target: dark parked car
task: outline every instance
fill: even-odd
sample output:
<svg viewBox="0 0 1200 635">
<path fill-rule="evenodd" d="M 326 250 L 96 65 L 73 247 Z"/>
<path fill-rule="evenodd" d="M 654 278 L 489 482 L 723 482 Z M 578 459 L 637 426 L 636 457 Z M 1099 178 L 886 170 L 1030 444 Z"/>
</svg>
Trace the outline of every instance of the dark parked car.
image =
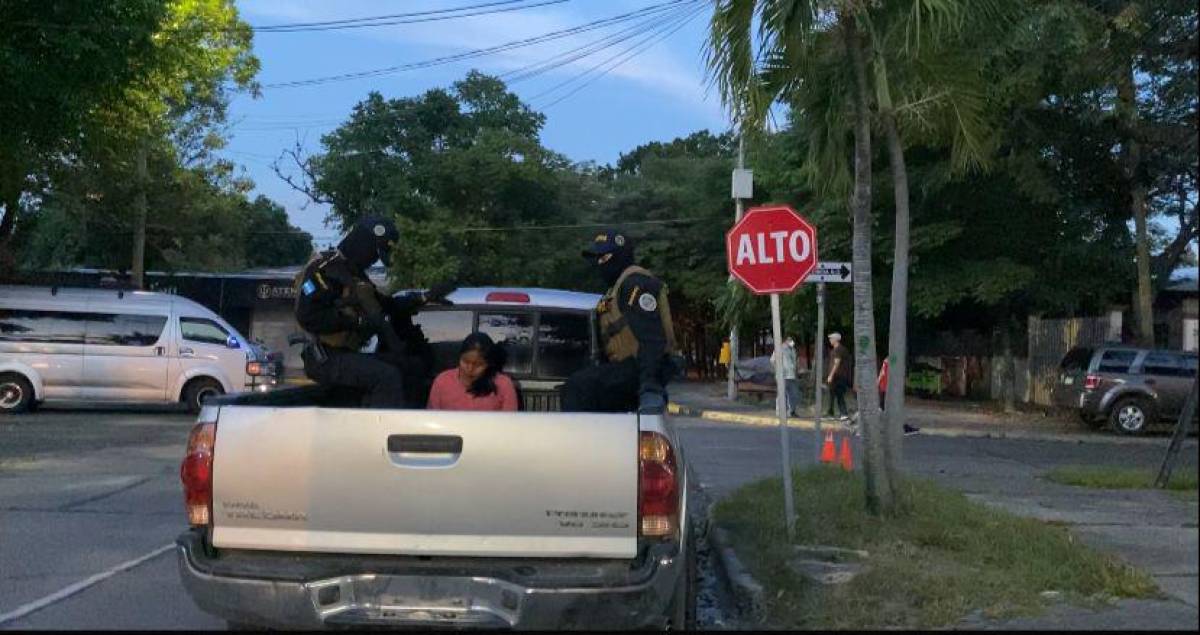
<svg viewBox="0 0 1200 635">
<path fill-rule="evenodd" d="M 1058 405 L 1077 409 L 1084 422 L 1097 427 L 1106 422 L 1118 433 L 1134 435 L 1143 433 L 1149 425 L 1161 419 L 1177 419 L 1197 375 L 1198 361 L 1197 354 L 1176 351 L 1154 350 L 1114 345 L 1073 348 L 1063 359 L 1055 392 L 1055 400 Z"/>
</svg>

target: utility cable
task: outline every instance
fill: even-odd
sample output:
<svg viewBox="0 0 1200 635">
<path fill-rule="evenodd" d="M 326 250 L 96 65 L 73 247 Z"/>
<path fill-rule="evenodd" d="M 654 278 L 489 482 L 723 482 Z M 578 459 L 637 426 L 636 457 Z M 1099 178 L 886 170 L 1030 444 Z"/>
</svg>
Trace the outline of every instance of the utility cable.
<svg viewBox="0 0 1200 635">
<path fill-rule="evenodd" d="M 570 0 L 493 0 L 492 1 L 449 8 L 335 20 L 257 25 L 248 25 L 252 31 L 260 33 L 287 33 L 384 26 L 446 20 L 509 12 L 569 2 Z M 128 25 L 62 24 L 38 20 L 21 20 L 8 23 L 12 26 L 68 31 L 160 31 L 157 25 L 151 27 Z M 191 23 L 169 28 L 163 31 L 177 32 L 201 29 L 199 25 Z M 244 27 L 202 28 L 210 32 L 234 32 Z M 521 6 L 510 6 L 530 2 Z"/>
<path fill-rule="evenodd" d="M 510 84 L 515 83 L 538 76 L 607 49 L 633 38 L 651 28 L 669 21 L 674 17 L 686 11 L 686 5 L 682 5 L 667 15 L 666 19 L 661 16 L 652 16 L 648 19 L 621 30 L 578 47 L 561 52 L 546 59 L 502 74 L 497 76 Z M 704 0 L 689 0 L 688 4 L 693 4 Z"/>
<path fill-rule="evenodd" d="M 288 88 L 310 86 L 374 77 L 436 66 L 548 42 L 638 19 L 651 14 L 667 12 L 681 4 L 691 0 L 671 0 L 666 2 L 607 18 L 586 23 L 576 26 L 498 45 L 446 56 L 410 63 L 362 71 L 283 82 L 264 84 L 261 88 Z"/>
<path fill-rule="evenodd" d="M 645 45 L 626 56 L 569 92 L 556 99 L 537 108 L 540 112 L 558 104 L 576 94 L 588 86 L 643 52 L 657 44 L 669 38 L 684 27 L 701 12 L 702 7 L 681 20 L 678 24 L 660 36 L 645 43 Z"/>
<path fill-rule="evenodd" d="M 408 17 L 376 21 L 349 23 L 312 23 L 306 26 L 286 25 L 256 26 L 251 28 L 257 33 L 289 33 L 343 30 L 435 22 L 511 12 L 560 4 L 571 0 L 543 0 L 536 3 L 510 7 L 498 8 L 458 13 L 451 15 L 428 15 L 424 17 Z M 509 4 L 504 2 L 491 4 Z M 466 8 L 453 10 L 460 11 Z"/>
</svg>

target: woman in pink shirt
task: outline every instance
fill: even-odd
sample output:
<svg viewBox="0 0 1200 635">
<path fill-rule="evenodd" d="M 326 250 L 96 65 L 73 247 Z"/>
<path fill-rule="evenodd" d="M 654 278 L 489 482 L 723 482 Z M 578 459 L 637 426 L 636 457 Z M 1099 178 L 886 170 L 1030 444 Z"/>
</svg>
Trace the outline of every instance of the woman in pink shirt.
<svg viewBox="0 0 1200 635">
<path fill-rule="evenodd" d="M 458 367 L 441 372 L 432 383 L 427 409 L 485 411 L 517 411 L 518 407 L 516 392 L 512 379 L 500 372 L 505 362 L 506 352 L 502 346 L 496 345 L 488 335 L 481 333 L 472 333 L 461 344 Z"/>
</svg>

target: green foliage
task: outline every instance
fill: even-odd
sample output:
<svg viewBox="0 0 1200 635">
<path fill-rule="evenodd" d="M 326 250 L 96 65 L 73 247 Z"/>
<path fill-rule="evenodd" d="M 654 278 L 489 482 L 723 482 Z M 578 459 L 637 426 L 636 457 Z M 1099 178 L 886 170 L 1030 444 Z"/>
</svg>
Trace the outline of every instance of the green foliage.
<svg viewBox="0 0 1200 635">
<path fill-rule="evenodd" d="M 1156 470 L 1125 468 L 1110 466 L 1063 466 L 1046 473 L 1045 478 L 1053 482 L 1082 487 L 1102 489 L 1152 489 L 1157 474 Z M 1198 487 L 1198 478 L 1195 471 L 1176 470 L 1166 488 L 1173 491 L 1196 491 Z"/>
<path fill-rule="evenodd" d="M 22 244 L 21 266 L 67 266 L 86 262 L 127 269 L 132 220 L 128 214 L 138 190 L 134 167 L 136 153 L 144 150 L 150 158 L 153 182 L 145 184 L 149 205 L 150 263 L 158 267 L 226 269 L 247 263 L 242 244 L 246 223 L 261 220 L 279 232 L 279 216 L 244 198 L 248 186 L 230 180 L 231 165 L 213 159 L 211 152 L 224 144 L 220 131 L 232 90 L 255 90 L 254 78 L 260 64 L 251 51 L 252 31 L 239 17 L 232 0 L 127 0 L 104 3 L 3 3 L 0 12 L 0 82 L 14 81 L 12 91 L 0 83 L 0 144 L 8 151 L 0 153 L 0 204 L 5 208 L 0 230 L 0 261 L 11 257 L 6 241 L 14 228 L 31 239 Z M 292 260 L 300 245 L 287 237 L 269 247 L 254 244 L 251 262 Z M 18 212 L 27 212 L 26 219 L 18 224 Z M 21 210 L 22 197 L 31 205 Z"/>
<path fill-rule="evenodd" d="M 1049 590 L 1059 591 L 1068 602 L 1081 603 L 1101 597 L 1157 598 L 1158 590 L 1149 576 L 1080 543 L 1064 528 L 1017 516 L 970 501 L 963 495 L 923 480 L 906 480 L 901 487 L 899 512 L 892 518 L 872 517 L 863 508 L 864 484 L 862 475 L 823 467 L 793 472 L 795 506 L 806 511 L 798 517 L 795 542 L 868 551 L 865 571 L 844 585 L 816 589 L 788 566 L 797 558 L 783 528 L 781 479 L 768 479 L 745 486 L 717 506 L 715 519 L 726 529 L 752 574 L 765 588 L 767 628 L 833 630 L 929 629 L 956 625 L 976 610 L 991 618 L 1040 613 L 1049 604 L 1039 593 Z"/>
<path fill-rule="evenodd" d="M 169 148 L 150 154 L 146 270 L 230 271 L 250 267 L 294 265 L 303 263 L 311 252 L 311 237 L 288 223 L 284 208 L 261 196 L 250 202 L 245 195 L 251 184 L 228 177 L 227 166 L 180 168 Z M 84 266 L 121 270 L 128 269 L 134 222 L 132 211 L 127 204 L 132 186 L 115 180 L 106 165 L 72 166 L 69 174 L 57 180 L 63 185 L 44 196 L 41 203 L 18 227 L 16 238 L 20 265 L 27 270 L 56 269 Z"/>
</svg>

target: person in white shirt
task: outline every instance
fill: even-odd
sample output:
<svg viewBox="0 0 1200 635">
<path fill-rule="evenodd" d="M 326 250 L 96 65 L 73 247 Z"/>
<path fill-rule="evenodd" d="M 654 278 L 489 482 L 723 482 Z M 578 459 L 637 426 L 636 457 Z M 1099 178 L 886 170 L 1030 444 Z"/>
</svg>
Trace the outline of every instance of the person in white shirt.
<svg viewBox="0 0 1200 635">
<path fill-rule="evenodd" d="M 785 385 L 786 405 L 787 411 L 790 416 L 799 416 L 799 410 L 801 402 L 801 393 L 796 371 L 797 360 L 794 340 L 791 336 L 784 340 L 782 351 L 774 351 L 770 358 L 773 365 L 782 364 Z"/>
</svg>

